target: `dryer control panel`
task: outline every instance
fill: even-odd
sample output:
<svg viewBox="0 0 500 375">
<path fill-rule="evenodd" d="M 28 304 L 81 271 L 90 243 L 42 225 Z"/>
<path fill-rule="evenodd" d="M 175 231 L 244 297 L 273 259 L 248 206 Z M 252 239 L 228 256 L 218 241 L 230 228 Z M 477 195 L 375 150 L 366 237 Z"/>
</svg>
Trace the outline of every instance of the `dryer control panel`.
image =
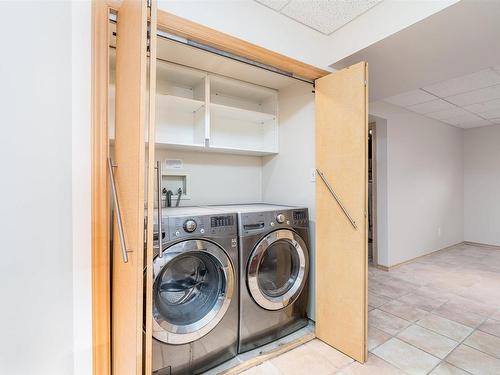
<svg viewBox="0 0 500 375">
<path fill-rule="evenodd" d="M 256 212 L 240 213 L 239 217 L 240 233 L 243 235 L 251 235 L 262 232 L 268 232 L 281 227 L 303 227 L 307 228 L 309 226 L 308 213 L 308 208 L 294 208 L 289 210 L 272 211 Z"/>
</svg>

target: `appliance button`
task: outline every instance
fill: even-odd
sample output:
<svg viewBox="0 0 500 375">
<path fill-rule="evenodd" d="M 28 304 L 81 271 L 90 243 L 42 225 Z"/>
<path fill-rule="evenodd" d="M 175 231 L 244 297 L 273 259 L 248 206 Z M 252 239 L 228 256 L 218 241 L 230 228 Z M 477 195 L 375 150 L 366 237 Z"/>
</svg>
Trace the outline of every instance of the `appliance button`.
<svg viewBox="0 0 500 375">
<path fill-rule="evenodd" d="M 197 226 L 196 222 L 192 219 L 190 219 L 185 221 L 183 227 L 186 232 L 191 233 L 195 231 Z"/>
<path fill-rule="evenodd" d="M 290 221 L 288 219 L 286 222 L 287 225 L 290 225 Z"/>
<path fill-rule="evenodd" d="M 202 234 L 206 233 L 205 232 L 205 231 L 202 227 L 200 230 L 201 235 Z"/>
<path fill-rule="evenodd" d="M 284 223 L 286 218 L 285 219 L 285 215 L 280 213 L 276 217 L 276 221 L 280 224 Z"/>
<path fill-rule="evenodd" d="M 273 222 L 271 222 L 270 225 L 273 226 L 276 224 Z"/>
<path fill-rule="evenodd" d="M 181 233 L 177 230 L 175 233 L 175 236 L 179 236 L 180 234 Z"/>
</svg>

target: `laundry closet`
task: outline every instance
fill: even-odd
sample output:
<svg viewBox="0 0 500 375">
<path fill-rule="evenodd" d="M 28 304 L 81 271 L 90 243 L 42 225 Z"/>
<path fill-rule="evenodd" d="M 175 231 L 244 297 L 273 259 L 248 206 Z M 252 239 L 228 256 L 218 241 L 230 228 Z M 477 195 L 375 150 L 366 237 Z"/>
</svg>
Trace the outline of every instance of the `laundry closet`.
<svg viewBox="0 0 500 375">
<path fill-rule="evenodd" d="M 135 17 L 136 6 L 124 4 L 107 24 L 109 72 L 107 90 L 107 137 L 113 218 L 113 269 L 109 277 L 113 280 L 111 327 L 112 373 L 137 373 L 132 368 L 149 373 L 147 359 L 131 359 L 125 353 L 140 352 L 146 358 L 151 350 L 147 325 L 142 318 L 151 314 L 151 302 L 142 293 L 152 287 L 148 265 L 152 263 L 154 228 L 146 223 L 157 223 L 158 211 L 167 214 L 180 207 L 266 203 L 307 208 L 309 216 L 309 276 L 307 306 L 307 317 L 316 322 L 316 333 L 319 338 L 362 361 L 366 354 L 366 268 L 352 261 L 352 257 L 366 260 L 364 242 L 366 235 L 365 216 L 366 194 L 360 182 L 366 172 L 366 101 L 366 64 L 354 66 L 351 72 L 339 72 L 317 80 L 299 75 L 197 42 L 150 23 L 149 50 L 138 36 L 146 35 L 144 30 L 134 33 L 133 25 L 142 25 L 144 18 Z M 322 245 L 319 264 L 317 257 L 317 242 Z M 124 329 L 134 324 L 140 329 L 133 332 Z M 350 177 L 340 172 L 357 169 Z M 340 283 L 350 279 L 352 289 Z M 136 311 L 123 312 L 135 305 Z M 352 248 L 344 247 L 343 243 L 352 243 Z M 353 336 L 346 338 L 344 332 L 351 332 Z M 362 126 L 344 126 L 353 122 Z M 140 243 L 148 244 L 140 252 Z M 337 130 L 332 124 L 342 124 Z M 359 274 L 359 280 L 349 277 Z"/>
</svg>

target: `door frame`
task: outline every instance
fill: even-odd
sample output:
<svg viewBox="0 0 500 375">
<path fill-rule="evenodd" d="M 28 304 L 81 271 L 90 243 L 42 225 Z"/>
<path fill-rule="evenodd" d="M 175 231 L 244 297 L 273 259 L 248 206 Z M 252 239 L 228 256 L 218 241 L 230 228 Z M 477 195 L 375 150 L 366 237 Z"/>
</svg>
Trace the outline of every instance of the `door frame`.
<svg viewBox="0 0 500 375">
<path fill-rule="evenodd" d="M 110 243 L 110 204 L 109 200 L 110 192 L 107 164 L 109 154 L 108 133 L 109 39 L 109 14 L 120 9 L 121 0 L 93 0 L 92 4 L 91 99 L 91 140 L 92 144 L 91 163 L 91 208 L 92 308 L 92 366 L 94 374 L 105 375 L 111 374 L 111 336 Z M 313 81 L 330 73 L 324 70 L 291 58 L 205 26 L 193 22 L 158 9 L 157 16 L 159 29 L 245 58 L 289 72 L 295 76 Z"/>
</svg>

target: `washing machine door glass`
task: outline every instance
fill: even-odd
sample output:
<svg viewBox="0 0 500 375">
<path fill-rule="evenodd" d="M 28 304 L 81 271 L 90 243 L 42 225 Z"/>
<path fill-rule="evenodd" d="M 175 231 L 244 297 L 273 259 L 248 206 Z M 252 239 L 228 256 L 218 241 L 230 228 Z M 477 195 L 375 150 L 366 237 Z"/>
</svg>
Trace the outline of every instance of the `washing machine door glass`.
<svg viewBox="0 0 500 375">
<path fill-rule="evenodd" d="M 173 344 L 182 344 L 196 340 L 207 334 L 220 322 L 228 308 L 231 301 L 234 289 L 234 270 L 230 260 L 224 250 L 214 243 L 204 240 L 185 240 L 165 249 L 162 257 L 155 257 L 153 268 L 154 279 L 153 290 L 153 337 L 163 342 Z"/>
<path fill-rule="evenodd" d="M 304 241 L 296 232 L 286 229 L 281 229 L 271 233 L 261 240 L 256 246 L 250 257 L 247 269 L 247 282 L 250 293 L 257 304 L 268 310 L 276 310 L 284 308 L 293 302 L 300 294 L 306 283 L 309 265 L 308 251 Z"/>
</svg>

